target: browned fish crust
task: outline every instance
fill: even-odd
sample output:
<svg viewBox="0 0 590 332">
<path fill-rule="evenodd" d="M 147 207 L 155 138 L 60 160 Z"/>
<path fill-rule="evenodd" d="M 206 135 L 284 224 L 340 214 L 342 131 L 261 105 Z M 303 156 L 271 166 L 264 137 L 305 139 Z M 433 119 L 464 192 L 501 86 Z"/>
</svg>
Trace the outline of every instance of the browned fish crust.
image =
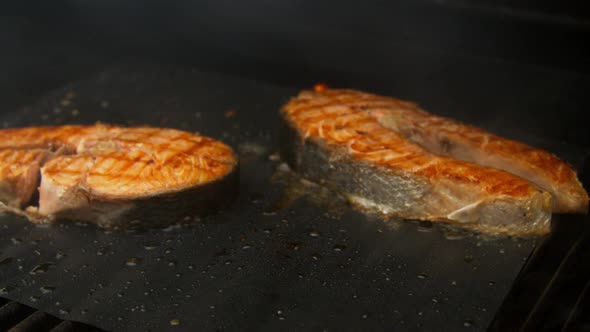
<svg viewBox="0 0 590 332">
<path fill-rule="evenodd" d="M 147 224 L 165 224 L 178 221 L 179 217 L 197 215 L 211 211 L 230 202 L 236 188 L 238 162 L 233 150 L 225 144 L 210 138 L 174 129 L 146 127 L 121 127 L 98 124 L 94 126 L 31 127 L 0 130 L 0 184 L 5 184 L 0 199 L 13 210 L 24 208 L 30 198 L 31 194 L 19 194 L 11 184 L 27 182 L 34 190 L 39 171 L 41 175 L 39 191 L 39 209 L 28 208 L 32 220 L 45 222 L 61 219 L 75 219 L 99 224 L 105 227 L 119 227 L 133 216 L 154 219 Z"/>
<path fill-rule="evenodd" d="M 532 170 L 543 169 L 539 174 L 555 185 L 549 189 L 570 187 L 566 190 L 551 190 L 552 195 L 564 195 L 574 193 L 575 206 L 553 205 L 559 211 L 579 212 L 587 208 L 587 196 L 571 167 L 550 153 L 487 133 L 480 129 L 464 125 L 452 120 L 429 115 L 412 103 L 351 90 L 321 89 L 321 91 L 304 91 L 289 101 L 281 110 L 284 122 L 282 155 L 293 168 L 315 181 L 324 182 L 350 195 L 352 202 L 365 208 L 376 208 L 388 214 L 414 219 L 452 222 L 464 227 L 485 232 L 519 235 L 548 233 L 550 224 L 552 197 L 544 190 L 546 185 L 538 186 L 521 177 L 494 167 L 487 167 L 459 159 L 468 159 L 443 152 L 444 148 L 424 141 L 443 132 L 443 139 L 450 135 L 450 142 L 465 149 L 480 149 L 484 152 L 510 158 Z M 490 220 L 492 214 L 503 220 Z"/>
</svg>

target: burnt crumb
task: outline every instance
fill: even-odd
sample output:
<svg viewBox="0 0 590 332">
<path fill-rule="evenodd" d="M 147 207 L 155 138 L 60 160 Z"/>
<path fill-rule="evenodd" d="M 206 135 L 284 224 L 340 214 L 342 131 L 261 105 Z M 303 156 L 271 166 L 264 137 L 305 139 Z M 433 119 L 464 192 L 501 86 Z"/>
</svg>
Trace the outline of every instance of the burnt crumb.
<svg viewBox="0 0 590 332">
<path fill-rule="evenodd" d="M 314 91 L 318 92 L 322 92 L 326 90 L 328 87 L 326 83 L 321 82 L 314 85 Z"/>
</svg>

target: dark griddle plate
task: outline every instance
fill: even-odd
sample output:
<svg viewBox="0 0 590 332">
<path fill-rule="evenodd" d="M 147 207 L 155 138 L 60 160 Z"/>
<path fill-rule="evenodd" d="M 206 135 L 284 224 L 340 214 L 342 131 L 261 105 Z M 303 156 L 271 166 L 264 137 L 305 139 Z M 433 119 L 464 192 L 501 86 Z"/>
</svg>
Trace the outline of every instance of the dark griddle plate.
<svg viewBox="0 0 590 332">
<path fill-rule="evenodd" d="M 341 215 L 334 215 L 304 198 L 283 209 L 272 208 L 282 197 L 285 186 L 269 181 L 280 163 L 267 157 L 277 151 L 277 109 L 298 89 L 257 81 L 194 70 L 153 65 L 116 65 L 91 78 L 69 85 L 14 113 L 4 115 L 2 120 L 9 126 L 103 122 L 126 124 L 149 124 L 197 131 L 223 140 L 242 153 L 240 196 L 231 209 L 186 227 L 133 233 L 107 233 L 94 227 L 70 224 L 48 227 L 33 226 L 21 218 L 8 215 L 0 218 L 0 285 L 2 296 L 45 311 L 62 319 L 85 322 L 106 330 L 130 331 L 195 330 L 378 330 L 460 330 L 466 328 L 482 331 L 486 329 L 526 259 L 538 240 L 486 239 L 474 236 L 460 236 L 440 226 L 425 227 L 411 222 L 389 223 L 343 208 Z M 578 153 L 555 144 L 562 156 L 574 156 Z M 69 91 L 76 93 L 69 103 L 62 101 Z M 227 110 L 238 111 L 234 117 L 225 117 Z"/>
</svg>

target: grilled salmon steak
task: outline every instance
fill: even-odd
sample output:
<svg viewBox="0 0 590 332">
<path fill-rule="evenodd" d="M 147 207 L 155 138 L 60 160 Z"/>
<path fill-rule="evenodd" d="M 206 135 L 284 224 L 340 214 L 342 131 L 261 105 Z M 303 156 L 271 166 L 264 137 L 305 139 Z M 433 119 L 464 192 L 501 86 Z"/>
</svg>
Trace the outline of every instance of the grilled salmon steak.
<svg viewBox="0 0 590 332">
<path fill-rule="evenodd" d="M 94 223 L 107 228 L 125 227 L 138 222 L 142 226 L 155 226 L 173 223 L 180 218 L 212 212 L 230 200 L 237 184 L 237 159 L 231 148 L 213 139 L 174 129 L 143 127 L 121 127 L 98 124 L 90 126 L 31 127 L 0 130 L 0 200 L 5 210 L 23 214 L 35 222 L 49 222 L 60 219 L 70 219 Z M 28 206 L 32 201 L 38 185 L 39 207 Z"/>
<path fill-rule="evenodd" d="M 290 166 L 305 177 L 330 186 L 341 192 L 356 206 L 388 215 L 411 219 L 447 222 L 477 231 L 496 234 L 519 235 L 543 234 L 549 232 L 552 212 L 587 212 L 588 196 L 571 167 L 550 153 L 488 133 L 483 130 L 425 112 L 413 103 L 352 90 L 319 89 L 315 91 L 303 91 L 282 107 L 281 114 L 285 128 L 282 132 L 281 154 Z"/>
</svg>

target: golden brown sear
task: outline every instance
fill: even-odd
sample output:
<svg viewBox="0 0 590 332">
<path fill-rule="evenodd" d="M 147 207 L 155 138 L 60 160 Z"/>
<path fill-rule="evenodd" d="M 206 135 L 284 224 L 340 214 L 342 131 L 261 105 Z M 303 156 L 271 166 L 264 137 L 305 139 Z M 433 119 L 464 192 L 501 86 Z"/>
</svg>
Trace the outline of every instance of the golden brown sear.
<svg viewBox="0 0 590 332">
<path fill-rule="evenodd" d="M 284 146 L 283 155 L 293 168 L 314 180 L 324 182 L 345 193 L 351 201 L 365 209 L 378 210 L 386 214 L 415 219 L 451 222 L 470 228 L 493 233 L 525 234 L 548 232 L 551 212 L 587 212 L 588 196 L 571 167 L 548 152 L 533 148 L 522 143 L 500 137 L 457 121 L 429 114 L 413 103 L 353 90 L 322 87 L 313 91 L 303 91 L 284 105 L 281 112 L 289 139 Z"/>
<path fill-rule="evenodd" d="M 110 202 L 118 202 L 128 211 L 130 201 L 177 193 L 218 181 L 235 171 L 237 160 L 231 148 L 220 142 L 210 138 L 174 129 L 146 127 L 120 127 L 99 124 L 92 126 L 34 127 L 0 130 L 0 180 L 3 203 L 14 208 L 23 208 L 31 197 L 40 175 L 38 214 L 42 216 L 60 216 L 87 219 L 95 218 L 97 213 L 90 213 L 93 217 L 85 217 L 86 210 Z M 23 188 L 24 182 L 26 195 L 9 188 Z"/>
</svg>

